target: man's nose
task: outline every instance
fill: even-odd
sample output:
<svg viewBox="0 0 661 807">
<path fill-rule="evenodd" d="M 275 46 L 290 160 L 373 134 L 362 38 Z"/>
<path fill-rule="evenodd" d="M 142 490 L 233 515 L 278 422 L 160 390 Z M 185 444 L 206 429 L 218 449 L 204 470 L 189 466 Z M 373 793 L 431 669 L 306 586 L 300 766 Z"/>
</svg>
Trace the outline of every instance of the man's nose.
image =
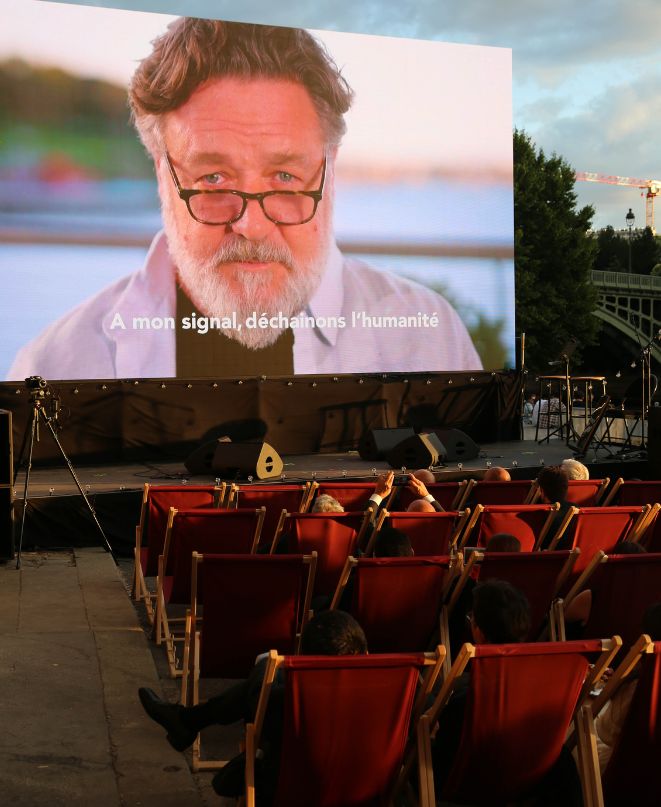
<svg viewBox="0 0 661 807">
<path fill-rule="evenodd" d="M 255 199 L 248 199 L 247 203 L 243 214 L 239 220 L 229 225 L 232 231 L 243 236 L 248 239 L 257 241 L 267 237 L 277 226 L 265 214 L 259 201 Z"/>
</svg>

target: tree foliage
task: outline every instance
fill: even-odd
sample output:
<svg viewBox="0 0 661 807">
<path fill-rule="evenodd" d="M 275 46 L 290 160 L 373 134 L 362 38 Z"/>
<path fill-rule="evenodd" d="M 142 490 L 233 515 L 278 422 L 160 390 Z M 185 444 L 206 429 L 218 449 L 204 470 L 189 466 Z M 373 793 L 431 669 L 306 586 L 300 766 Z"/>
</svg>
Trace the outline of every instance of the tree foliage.
<svg viewBox="0 0 661 807">
<path fill-rule="evenodd" d="M 548 369 L 547 361 L 554 359 L 571 338 L 577 338 L 579 345 L 595 344 L 599 323 L 592 313 L 596 306 L 597 294 L 589 278 L 598 244 L 589 234 L 594 209 L 588 206 L 577 210 L 574 171 L 559 155 L 546 156 L 523 131 L 514 131 L 514 210 L 517 330 L 526 334 L 526 365 L 532 370 Z"/>
<path fill-rule="evenodd" d="M 653 234 L 649 227 L 642 230 L 634 230 L 629 241 L 629 235 L 616 232 L 612 226 L 608 226 L 598 232 L 597 237 L 598 250 L 596 255 L 594 269 L 606 271 L 627 272 L 629 265 L 629 249 L 631 249 L 631 273 L 648 275 L 652 273 L 653 268 L 661 261 L 661 242 Z"/>
</svg>

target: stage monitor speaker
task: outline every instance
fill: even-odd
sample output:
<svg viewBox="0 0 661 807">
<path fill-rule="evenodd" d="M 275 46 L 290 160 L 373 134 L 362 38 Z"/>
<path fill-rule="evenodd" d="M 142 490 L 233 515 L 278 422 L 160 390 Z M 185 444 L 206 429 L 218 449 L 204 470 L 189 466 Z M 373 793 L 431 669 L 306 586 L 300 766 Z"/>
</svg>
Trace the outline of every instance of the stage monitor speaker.
<svg viewBox="0 0 661 807">
<path fill-rule="evenodd" d="M 13 480 L 13 446 L 12 423 L 12 412 L 0 409 L 0 485 L 11 485 Z"/>
<path fill-rule="evenodd" d="M 381 429 L 377 428 L 367 430 L 363 435 L 359 443 L 358 452 L 362 460 L 383 460 L 394 447 L 407 438 L 416 436 L 412 427 L 401 428 Z"/>
<path fill-rule="evenodd" d="M 442 462 L 443 445 L 434 433 L 424 433 L 411 436 L 402 441 L 387 454 L 387 463 L 394 468 L 405 468 L 413 470 L 437 465 Z"/>
<path fill-rule="evenodd" d="M 280 476 L 283 470 L 283 462 L 277 451 L 266 442 L 246 443 L 231 443 L 221 438 L 204 444 L 189 455 L 183 464 L 192 475 L 202 475 L 215 474 L 224 478 L 246 478 L 251 475 L 261 480 Z"/>
<path fill-rule="evenodd" d="M 469 436 L 459 429 L 453 428 L 437 428 L 432 431 L 440 441 L 443 447 L 442 457 L 442 461 L 451 462 L 461 462 L 474 459 L 479 456 L 480 448 Z"/>
</svg>

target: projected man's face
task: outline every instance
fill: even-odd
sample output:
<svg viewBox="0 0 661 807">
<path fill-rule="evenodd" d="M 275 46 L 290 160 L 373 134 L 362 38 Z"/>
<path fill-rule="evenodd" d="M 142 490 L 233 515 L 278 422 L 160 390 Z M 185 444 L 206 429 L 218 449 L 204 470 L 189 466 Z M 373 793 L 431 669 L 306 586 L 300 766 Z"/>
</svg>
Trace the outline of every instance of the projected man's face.
<svg viewBox="0 0 661 807">
<path fill-rule="evenodd" d="M 199 87 L 184 105 L 164 116 L 162 124 L 163 141 L 181 188 L 209 190 L 231 189 L 253 194 L 269 191 L 316 191 L 321 185 L 326 148 L 320 120 L 306 89 L 298 83 L 280 80 L 213 79 Z M 271 222 L 258 200 L 249 199 L 243 215 L 236 221 L 216 226 L 196 221 L 179 195 L 163 153 L 156 160 L 165 229 L 180 283 L 200 313 L 210 316 L 227 316 L 236 311 L 240 322 L 251 313 L 292 316 L 300 312 L 316 289 L 325 270 L 332 226 L 333 154 L 328 154 L 323 197 L 311 221 L 290 226 Z M 191 198 L 194 215 L 207 220 L 227 219 L 240 211 L 240 199 L 230 194 Z M 251 347 L 261 347 L 276 341 L 278 329 L 244 329 L 226 333 Z M 274 200 L 265 199 L 269 215 L 279 220 L 284 217 Z"/>
</svg>

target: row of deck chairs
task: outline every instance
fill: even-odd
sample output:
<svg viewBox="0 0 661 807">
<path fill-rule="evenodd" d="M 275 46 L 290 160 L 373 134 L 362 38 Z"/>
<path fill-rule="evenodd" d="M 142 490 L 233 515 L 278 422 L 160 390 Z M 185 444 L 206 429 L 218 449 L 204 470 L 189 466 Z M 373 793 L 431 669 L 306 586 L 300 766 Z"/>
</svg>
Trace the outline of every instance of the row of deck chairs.
<svg viewBox="0 0 661 807">
<path fill-rule="evenodd" d="M 408 676 L 417 679 L 425 664 L 437 671 L 432 675 L 439 677 L 438 667 L 445 666 L 446 675 L 448 665 L 445 659 L 445 648 L 441 647 L 433 657 L 416 654 L 413 660 L 410 653 L 390 661 L 379 655 L 355 659 L 306 659 L 286 654 L 296 652 L 301 631 L 308 616 L 318 559 L 314 553 L 277 556 L 249 554 L 259 542 L 259 520 L 263 528 L 264 518 L 260 508 L 254 508 L 252 532 L 247 531 L 246 554 L 215 557 L 208 552 L 189 561 L 192 600 L 186 627 L 186 639 L 183 663 L 182 698 L 185 703 L 195 703 L 199 696 L 199 680 L 209 675 L 223 677 L 245 676 L 252 665 L 257 648 L 263 650 L 267 641 L 281 654 L 271 653 L 272 669 L 282 666 L 287 672 L 287 686 L 293 686 L 292 699 L 302 698 L 306 706 L 305 715 L 310 724 L 298 725 L 294 734 L 285 728 L 284 742 L 287 749 L 287 763 L 279 784 L 279 803 L 324 803 L 323 793 L 348 793 L 353 788 L 370 787 L 382 795 L 392 790 L 404 760 L 410 772 L 417 756 L 419 760 L 419 783 L 421 804 L 434 804 L 434 783 L 430 776 L 427 738 L 438 716 L 442 723 L 442 699 L 437 698 L 434 711 L 428 710 L 419 725 L 418 736 L 421 752 L 406 740 L 410 728 L 416 724 L 423 700 L 402 692 L 402 666 L 408 670 Z M 378 653 L 380 641 L 384 641 L 383 646 L 393 648 L 386 640 L 405 637 L 412 644 L 401 644 L 404 651 L 413 647 L 411 625 L 418 627 L 418 614 L 423 611 L 428 624 L 420 626 L 419 636 L 433 634 L 437 620 L 442 625 L 442 606 L 447 604 L 449 585 L 457 576 L 457 557 L 417 557 L 395 559 L 347 558 L 342 576 L 346 585 L 347 572 L 356 574 L 350 608 L 366 629 L 371 650 Z M 507 579 L 508 570 L 500 569 L 495 574 L 482 564 L 509 560 L 509 574 L 513 579 L 516 564 L 532 558 L 539 568 L 555 564 L 554 573 L 546 572 L 546 577 L 554 580 L 547 587 L 549 601 L 568 585 L 579 554 L 575 551 L 526 554 L 507 557 L 473 552 L 462 572 L 469 575 L 480 569 L 480 579 L 496 576 Z M 589 791 L 586 795 L 586 803 L 600 804 L 600 782 L 591 765 L 593 741 L 590 734 L 590 715 L 582 708 L 584 691 L 588 683 L 584 678 L 581 693 L 572 707 L 571 699 L 562 699 L 562 708 L 558 714 L 559 723 L 565 722 L 564 729 L 553 736 L 562 736 L 573 717 L 580 720 L 577 730 L 585 781 Z M 509 650 L 503 658 L 542 658 L 545 668 L 551 657 L 577 654 L 592 659 L 604 649 L 601 642 L 576 643 L 552 642 L 553 650 L 546 650 L 545 644 L 521 645 Z M 642 566 L 633 568 L 643 560 L 646 566 L 657 565 L 661 560 L 652 556 L 607 557 L 602 554 L 591 572 L 590 587 L 593 593 L 597 590 L 599 577 L 608 569 L 627 568 L 632 590 L 622 598 L 628 602 L 646 586 L 640 584 Z M 310 699 L 307 690 L 321 670 L 336 682 L 331 686 L 346 687 L 337 700 L 348 707 L 340 712 L 331 708 L 332 715 L 324 714 L 329 705 L 325 699 Z M 348 764 L 339 766 L 348 775 L 339 777 L 334 765 L 332 774 L 328 774 L 321 762 L 327 760 L 328 750 L 324 743 L 338 737 L 336 729 L 344 739 L 340 750 L 347 753 Z M 478 659 L 489 656 L 488 648 L 469 648 L 457 658 L 453 669 L 455 678 L 468 653 L 471 660 L 471 678 L 478 690 L 489 678 L 480 679 Z M 454 771 L 444 786 L 443 797 L 462 794 L 461 785 L 475 789 L 470 773 Z M 405 728 L 386 749 L 375 744 L 375 737 L 384 737 L 384 732 L 375 730 L 381 718 L 388 719 L 388 727 Z M 525 786 L 513 771 L 504 782 L 481 777 L 485 784 L 485 793 L 493 794 L 494 780 L 510 794 Z M 258 745 L 260 718 L 259 712 L 254 727 L 248 727 L 247 738 L 249 783 L 254 759 L 252 752 Z M 401 671 L 396 675 L 399 694 L 389 701 L 382 678 L 391 665 Z M 370 737 L 372 742 L 370 749 L 374 749 L 374 777 L 365 777 L 363 768 L 365 744 Z M 310 767 L 310 760 L 306 760 L 304 789 L 301 783 L 300 756 L 312 747 L 318 750 L 317 765 Z M 546 686 L 547 678 L 535 679 L 529 671 L 522 678 L 531 692 L 542 692 L 553 687 Z M 352 779 L 350 759 L 355 763 L 357 748 L 361 749 L 361 775 Z M 530 592 L 539 592 L 541 586 L 533 571 L 525 574 Z M 378 690 L 394 711 L 384 711 L 383 702 L 375 703 L 372 697 L 377 679 L 379 684 Z M 394 605 L 398 598 L 402 599 L 404 616 L 400 617 L 399 628 L 395 620 Z M 622 630 L 623 634 L 634 635 L 641 619 L 631 617 L 631 627 Z M 194 766 L 204 768 L 198 740 L 194 754 Z M 557 669 L 549 667 L 550 680 L 556 687 L 562 675 Z M 502 749 L 509 762 L 521 758 L 515 748 L 506 753 L 504 745 Z M 475 742 L 476 734 L 464 730 L 471 737 L 462 737 L 462 748 Z M 255 637 L 256 644 L 252 646 L 249 639 L 250 631 L 259 626 L 262 633 Z M 308 516 L 308 520 L 331 523 L 336 514 L 332 514 L 331 518 Z M 225 651 L 230 647 L 238 651 L 231 661 L 233 668 L 228 667 L 228 655 Z M 452 674 L 446 680 L 441 690 L 446 696 L 452 685 Z M 504 661 L 496 653 L 496 662 L 508 668 L 516 662 Z M 604 584 L 603 602 L 608 603 L 612 598 L 608 593 L 608 585 Z M 647 643 L 644 656 L 653 656 L 655 646 Z M 493 766 L 493 774 L 506 770 L 501 763 Z M 333 598 L 336 605 L 342 595 L 339 588 Z M 360 686 L 354 682 L 354 664 L 356 676 L 364 680 Z M 542 703 L 538 706 L 546 716 L 548 703 Z M 313 728 L 324 724 L 323 737 Z M 255 792 L 248 786 L 248 804 Z M 173 515 L 171 527 L 176 523 L 176 515 L 168 511 L 168 518 Z M 490 715 L 480 711 L 480 723 Z M 496 724 L 488 724 L 492 735 L 497 729 Z M 513 672 L 512 686 L 517 690 L 516 677 Z M 408 606 L 404 596 L 408 580 Z M 211 497 L 220 501 L 220 496 L 214 491 Z M 360 529 L 352 527 L 356 540 Z M 510 675 L 504 667 L 498 675 Z M 485 796 L 485 800 L 473 803 L 493 803 Z M 243 604 L 240 610 L 235 607 L 238 600 Z M 402 788 L 404 779 L 400 776 L 398 786 Z M 501 722 L 508 716 L 495 715 Z M 302 801 L 296 801 L 296 794 L 302 794 Z M 295 522 L 305 523 L 305 519 L 294 518 Z M 389 623 L 390 629 L 382 627 L 384 621 Z M 482 753 L 476 745 L 477 759 Z M 655 734 L 649 742 L 659 741 Z M 611 617 L 603 620 L 612 625 Z M 421 607 L 428 601 L 432 604 L 428 607 Z M 424 639 L 415 636 L 415 643 Z M 528 728 L 535 725 L 534 717 Z M 598 608 L 591 613 L 596 614 L 602 609 Z M 642 804 L 655 802 L 635 801 Z M 617 584 L 619 597 L 621 584 Z M 599 629 L 596 621 L 594 631 Z M 610 635 L 608 630 L 601 635 Z M 188 508 L 189 500 L 183 504 Z"/>
</svg>

